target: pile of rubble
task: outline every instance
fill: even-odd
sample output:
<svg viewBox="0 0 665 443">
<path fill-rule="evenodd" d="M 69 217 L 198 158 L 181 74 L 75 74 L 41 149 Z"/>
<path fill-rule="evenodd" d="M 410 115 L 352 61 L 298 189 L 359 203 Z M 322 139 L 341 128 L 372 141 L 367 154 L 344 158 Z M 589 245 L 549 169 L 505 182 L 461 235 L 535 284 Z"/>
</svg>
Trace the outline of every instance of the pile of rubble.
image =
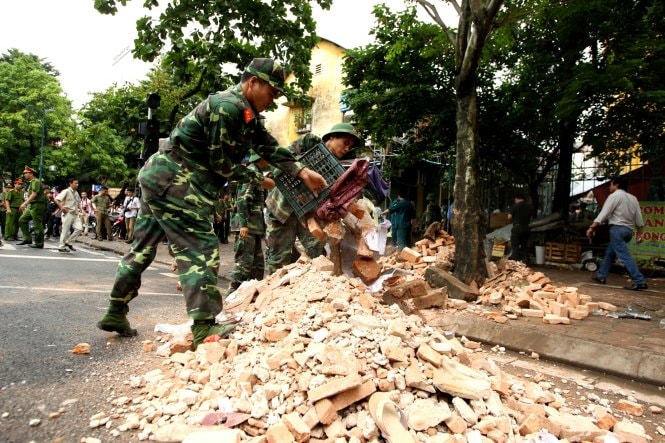
<svg viewBox="0 0 665 443">
<path fill-rule="evenodd" d="M 480 288 L 465 284 L 457 279 L 449 272 L 452 267 L 455 251 L 454 238 L 441 229 L 430 232 L 429 237 L 416 242 L 414 248 L 406 248 L 380 260 L 383 272 L 394 269 L 411 271 L 413 278 L 423 278 L 431 288 L 444 288 L 451 299 L 448 303 L 452 309 L 467 309 L 469 302 L 499 308 L 494 310 L 482 310 L 481 314 L 498 322 L 503 323 L 521 316 L 542 318 L 545 324 L 571 324 L 571 319 L 582 320 L 592 314 L 603 315 L 617 310 L 617 306 L 603 302 L 593 302 L 591 295 L 581 294 L 576 287 L 557 287 L 542 272 L 534 272 L 521 262 L 502 259 L 499 263 L 487 262 L 490 277 Z M 413 303 L 403 300 L 402 308 L 408 311 L 424 308 L 422 303 Z M 446 307 L 442 302 L 425 307 Z"/>
<path fill-rule="evenodd" d="M 473 342 L 442 333 L 424 324 L 418 316 L 405 314 L 396 304 L 384 305 L 358 280 L 332 274 L 333 264 L 323 256 L 309 262 L 290 265 L 269 278 L 243 287 L 232 309 L 242 319 L 237 329 L 227 340 L 199 345 L 198 350 L 171 353 L 165 367 L 128 380 L 136 395 L 113 399 L 111 412 L 92 416 L 91 427 L 106 426 L 114 436 L 126 430 L 136 430 L 139 440 L 199 442 L 240 442 L 267 443 L 309 442 L 352 443 L 385 441 L 367 401 L 377 392 L 391 392 L 391 400 L 407 416 L 406 423 L 414 442 L 502 442 L 567 440 L 602 442 L 611 431 L 618 441 L 645 442 L 649 439 L 640 425 L 617 415 L 609 404 L 593 404 L 584 412 L 568 406 L 562 392 L 541 379 L 519 379 L 506 373 Z M 616 408 L 640 415 L 642 406 L 632 401 Z"/>
</svg>

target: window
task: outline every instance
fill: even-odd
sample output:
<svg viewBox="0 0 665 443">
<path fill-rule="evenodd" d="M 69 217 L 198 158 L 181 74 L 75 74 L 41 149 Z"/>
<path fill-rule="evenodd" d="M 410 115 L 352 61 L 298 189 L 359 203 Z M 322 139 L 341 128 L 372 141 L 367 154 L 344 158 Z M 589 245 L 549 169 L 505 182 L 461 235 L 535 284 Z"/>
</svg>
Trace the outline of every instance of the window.
<svg viewBox="0 0 665 443">
<path fill-rule="evenodd" d="M 321 74 L 322 70 L 322 66 L 321 64 L 317 64 L 315 67 L 315 75 L 317 75 Z"/>
</svg>

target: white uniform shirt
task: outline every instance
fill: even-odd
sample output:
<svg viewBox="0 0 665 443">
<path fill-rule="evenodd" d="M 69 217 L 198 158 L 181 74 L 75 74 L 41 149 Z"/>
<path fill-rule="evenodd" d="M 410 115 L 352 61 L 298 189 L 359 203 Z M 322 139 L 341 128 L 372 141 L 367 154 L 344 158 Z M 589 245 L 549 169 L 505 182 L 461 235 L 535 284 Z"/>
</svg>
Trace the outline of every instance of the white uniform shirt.
<svg viewBox="0 0 665 443">
<path fill-rule="evenodd" d="M 80 196 L 76 190 L 75 192 L 72 188 L 68 188 L 60 193 L 54 198 L 62 203 L 63 207 L 68 209 L 68 212 L 72 212 L 77 215 L 79 209 L 80 203 Z"/>
</svg>

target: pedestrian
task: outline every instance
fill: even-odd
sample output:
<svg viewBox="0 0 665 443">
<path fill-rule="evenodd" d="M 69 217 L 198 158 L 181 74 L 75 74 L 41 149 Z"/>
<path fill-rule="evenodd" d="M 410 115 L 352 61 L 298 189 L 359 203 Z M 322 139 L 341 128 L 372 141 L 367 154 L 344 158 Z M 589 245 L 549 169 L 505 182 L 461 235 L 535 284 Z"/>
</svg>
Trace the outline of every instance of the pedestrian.
<svg viewBox="0 0 665 443">
<path fill-rule="evenodd" d="M 269 192 L 266 202 L 268 213 L 266 240 L 267 246 L 267 265 L 268 273 L 272 274 L 278 269 L 291 263 L 298 257 L 292 252 L 297 238 L 307 254 L 310 258 L 316 258 L 324 253 L 323 243 L 312 235 L 307 228 L 305 220 L 299 220 L 290 204 L 282 192 L 275 188 Z M 354 148 L 361 145 L 362 141 L 351 124 L 347 123 L 337 123 L 321 137 L 309 133 L 299 138 L 290 145 L 291 151 L 296 155 L 304 154 L 312 148 L 321 143 L 337 158 L 341 158 Z"/>
<path fill-rule="evenodd" d="M 587 235 L 590 239 L 594 236 L 596 228 L 606 220 L 609 225 L 609 241 L 603 261 L 592 280 L 602 284 L 606 283 L 610 271 L 617 257 L 622 261 L 632 280 L 632 284 L 624 289 L 637 290 L 647 290 L 648 286 L 644 277 L 639 270 L 627 247 L 636 229 L 636 241 L 638 245 L 642 240 L 642 235 L 644 224 L 639 203 L 636 197 L 626 191 L 627 185 L 625 179 L 621 177 L 615 177 L 610 181 L 609 188 L 610 194 L 598 215 L 587 230 Z"/>
<path fill-rule="evenodd" d="M 511 259 L 517 261 L 521 261 L 528 264 L 529 253 L 528 252 L 528 244 L 530 233 L 529 225 L 533 214 L 533 208 L 526 201 L 524 194 L 517 192 L 514 197 L 514 203 L 511 208 L 508 215 L 508 220 L 512 221 L 511 238 L 511 246 L 512 250 Z"/>
<path fill-rule="evenodd" d="M 10 183 L 9 188 L 6 194 L 5 206 L 7 215 L 6 216 L 5 229 L 4 234 L 6 240 L 16 241 L 18 233 L 18 222 L 20 215 L 19 207 L 24 202 L 23 180 L 19 178 L 14 181 L 13 187 Z"/>
<path fill-rule="evenodd" d="M 7 190 L 4 181 L 2 181 L 0 192 L 0 230 L 2 234 L 0 237 L 0 246 L 4 245 L 1 240 L 5 233 L 6 213 L 6 196 Z"/>
<path fill-rule="evenodd" d="M 134 234 L 135 225 L 138 213 L 140 207 L 139 200 L 134 194 L 134 189 L 126 189 L 126 197 L 123 204 L 124 208 L 124 220 L 126 228 L 126 243 L 132 243 Z"/>
<path fill-rule="evenodd" d="M 104 228 L 107 237 L 109 241 L 112 241 L 112 235 L 111 224 L 109 214 L 112 204 L 112 200 L 108 193 L 108 187 L 102 186 L 98 194 L 93 197 L 91 201 L 92 206 L 95 213 L 96 221 L 96 239 L 99 241 L 103 241 L 104 237 L 102 233 L 102 228 Z"/>
<path fill-rule="evenodd" d="M 415 217 L 415 209 L 412 203 L 404 198 L 404 191 L 398 190 L 396 199 L 391 203 L 390 207 L 382 213 L 391 215 L 391 226 L 393 241 L 396 245 L 399 252 L 406 247 L 411 245 L 411 234 L 413 227 L 413 221 Z"/>
<path fill-rule="evenodd" d="M 44 217 L 46 209 L 46 198 L 42 188 L 42 182 L 36 177 L 37 172 L 26 165 L 23 172 L 25 180 L 29 182 L 27 187 L 28 195 L 27 199 L 18 207 L 21 214 L 19 221 L 19 226 L 23 236 L 23 241 L 18 245 L 28 245 L 33 248 L 44 248 Z M 33 243 L 29 228 L 29 223 L 32 219 L 34 230 L 35 238 Z"/>
<path fill-rule="evenodd" d="M 454 211 L 454 201 L 451 197 L 449 205 L 447 209 L 446 220 L 447 224 L 446 231 L 451 234 L 452 234 L 453 225 Z"/>
<path fill-rule="evenodd" d="M 212 227 L 213 206 L 215 198 L 228 180 L 232 179 L 269 188 L 274 187 L 274 181 L 240 164 L 252 147 L 263 158 L 286 173 L 301 178 L 310 190 L 317 193 L 325 189 L 327 183 L 322 176 L 298 163 L 288 149 L 281 148 L 261 123 L 260 112 L 266 110 L 284 89 L 284 70 L 272 59 L 256 58 L 246 67 L 238 84 L 225 91 L 211 94 L 178 123 L 168 139 L 160 140 L 159 150 L 149 158 L 139 173 L 139 183 L 141 187 L 140 212 L 136 223 L 133 245 L 118 265 L 107 312 L 96 325 L 102 330 L 116 332 L 123 336 L 137 335 L 127 319 L 128 303 L 137 296 L 141 283 L 141 274 L 152 262 L 159 244 L 165 236 L 172 245 L 188 314 L 193 323 L 191 327 L 194 348 L 209 336 L 224 336 L 234 329 L 234 325 L 215 323 L 215 317 L 222 311 L 222 298 L 218 289 L 219 245 Z"/>
<path fill-rule="evenodd" d="M 89 220 L 91 215 L 94 214 L 91 201 L 87 196 L 87 192 L 81 192 L 80 215 L 81 221 L 83 228 L 83 235 L 88 237 L 89 225 Z"/>
<path fill-rule="evenodd" d="M 223 196 L 220 209 L 222 210 L 221 216 L 220 239 L 220 243 L 225 244 L 229 243 L 228 239 L 230 231 L 230 219 L 234 209 L 235 204 L 232 199 L 229 192 L 225 192 Z"/>
<path fill-rule="evenodd" d="M 243 282 L 253 279 L 263 279 L 265 269 L 263 247 L 263 240 L 265 236 L 265 222 L 263 212 L 265 200 L 265 190 L 259 185 L 248 183 L 244 183 L 238 187 L 236 202 L 237 211 L 233 216 L 230 226 L 235 235 L 234 248 L 234 268 L 230 275 L 231 279 L 227 296 L 237 289 Z M 248 160 L 248 169 L 260 172 L 261 157 L 253 151 Z"/>
<path fill-rule="evenodd" d="M 53 192 L 45 188 L 44 192 L 46 199 L 46 208 L 44 222 L 46 226 L 45 239 L 48 240 L 54 237 L 59 237 L 60 233 L 59 228 L 61 224 L 61 212 L 54 198 Z"/>
<path fill-rule="evenodd" d="M 68 182 L 70 187 L 59 193 L 55 199 L 57 205 L 61 211 L 62 225 L 58 252 L 66 252 L 75 251 L 73 244 L 82 231 L 82 224 L 79 216 L 80 200 L 81 198 L 77 191 L 79 184 L 78 180 L 74 178 L 70 178 Z"/>
<path fill-rule="evenodd" d="M 428 193 L 426 197 L 427 206 L 421 217 L 421 224 L 420 226 L 421 232 L 425 232 L 430 225 L 434 222 L 441 222 L 441 210 L 440 206 L 435 202 L 436 198 L 434 193 Z"/>
</svg>

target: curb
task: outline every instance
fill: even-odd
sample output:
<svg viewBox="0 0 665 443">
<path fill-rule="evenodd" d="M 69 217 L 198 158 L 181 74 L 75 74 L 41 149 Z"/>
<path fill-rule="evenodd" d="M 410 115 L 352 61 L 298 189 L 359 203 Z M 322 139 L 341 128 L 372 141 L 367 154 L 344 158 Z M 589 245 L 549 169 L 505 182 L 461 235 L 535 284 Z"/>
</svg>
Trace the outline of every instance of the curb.
<svg viewBox="0 0 665 443">
<path fill-rule="evenodd" d="M 665 355 L 617 346 L 555 333 L 548 333 L 538 328 L 525 323 L 521 324 L 517 327 L 511 323 L 501 324 L 470 314 L 459 313 L 451 315 L 440 311 L 437 322 L 429 319 L 431 325 L 445 328 L 453 327 L 456 336 L 463 336 L 473 340 L 503 346 L 514 351 L 523 351 L 536 352 L 541 357 L 579 367 L 661 386 L 665 385 Z"/>
</svg>

